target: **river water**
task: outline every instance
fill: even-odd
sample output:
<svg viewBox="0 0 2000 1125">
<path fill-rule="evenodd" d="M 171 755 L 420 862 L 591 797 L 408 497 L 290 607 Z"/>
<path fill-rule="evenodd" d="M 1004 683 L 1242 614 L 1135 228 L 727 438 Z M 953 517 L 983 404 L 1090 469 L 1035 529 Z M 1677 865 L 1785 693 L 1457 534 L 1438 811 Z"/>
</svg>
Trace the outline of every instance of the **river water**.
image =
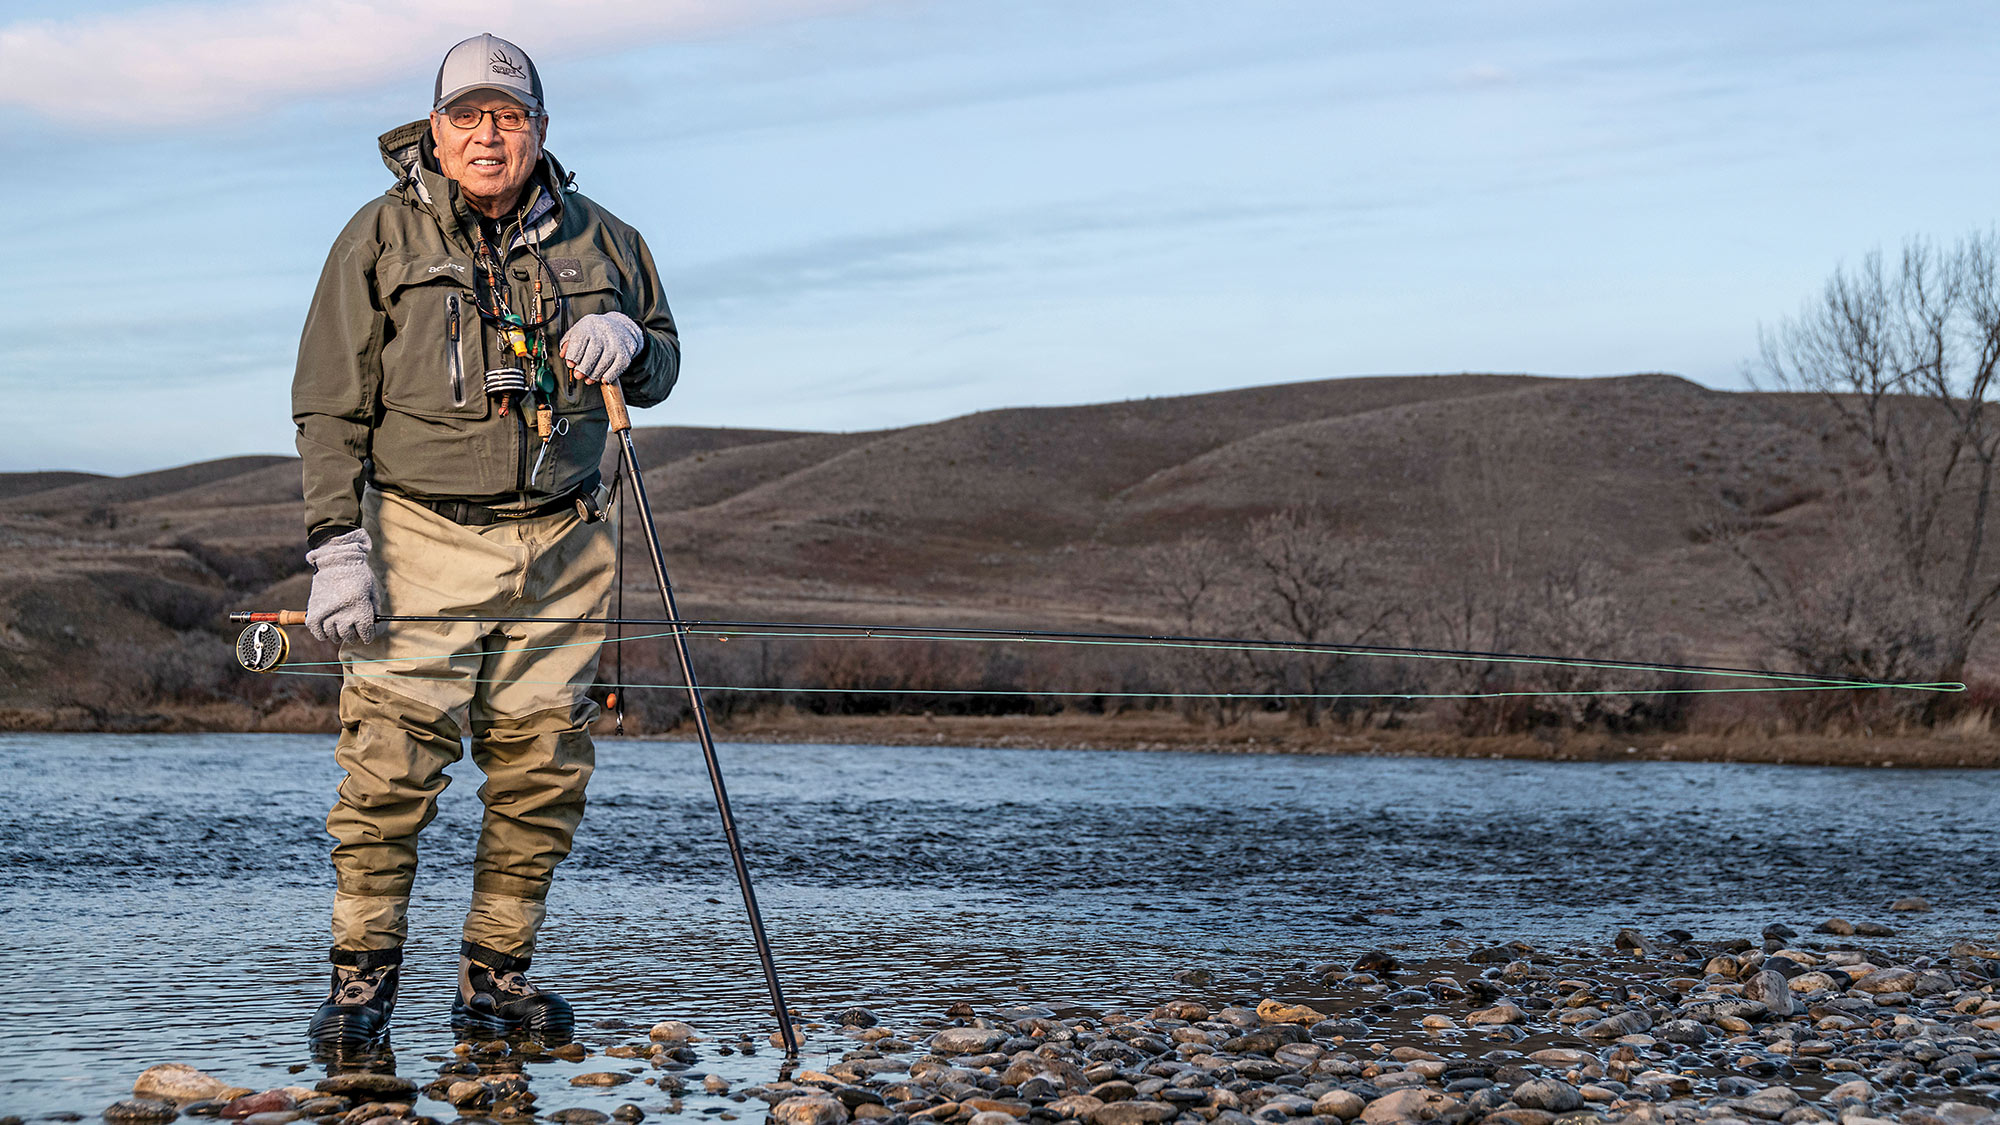
<svg viewBox="0 0 2000 1125">
<path fill-rule="evenodd" d="M 1379 947 L 1420 955 L 1517 938 L 1543 948 L 1604 943 L 1621 926 L 1751 939 L 1772 921 L 1807 931 L 1831 914 L 1895 926 L 1895 943 L 1931 948 L 2000 930 L 2000 771 L 1851 770 L 1729 764 L 1619 764 L 794 745 L 725 745 L 721 753 L 790 1004 L 814 1016 L 859 1002 L 896 1021 L 937 1014 L 957 1000 L 1142 1008 L 1174 994 L 1233 1001 L 1286 992 L 1294 970 Z M 247 1087 L 312 1083 L 303 1023 L 324 992 L 330 872 L 322 820 L 339 774 L 323 736 L 0 735 L 0 1115 L 97 1114 L 152 1063 L 185 1062 Z M 572 998 L 586 1044 L 630 1042 L 655 1020 L 682 1017 L 712 1035 L 767 1034 L 769 1006 L 695 746 L 605 738 L 577 850 L 559 874 L 534 976 Z M 427 1081 L 453 1041 L 445 1025 L 477 813 L 477 770 L 462 762 L 426 837 L 394 1042 L 401 1072 Z M 662 1102 L 637 1084 L 609 1092 L 569 1089 L 565 1076 L 619 1062 L 599 1056 L 581 1064 L 536 1064 L 542 1108 Z M 706 1055 L 692 1072 L 768 1080 L 778 1063 L 768 1047 L 754 1057 Z M 689 1112 L 761 1114 L 761 1106 L 689 1098 Z M 823 1030 L 809 1041 L 808 1065 L 852 1045 Z M 1172 979 L 1182 968 L 1210 969 L 1217 983 L 1196 991 Z M 1928 898 L 1932 912 L 1891 915 L 1887 904 L 1906 894 Z"/>
</svg>

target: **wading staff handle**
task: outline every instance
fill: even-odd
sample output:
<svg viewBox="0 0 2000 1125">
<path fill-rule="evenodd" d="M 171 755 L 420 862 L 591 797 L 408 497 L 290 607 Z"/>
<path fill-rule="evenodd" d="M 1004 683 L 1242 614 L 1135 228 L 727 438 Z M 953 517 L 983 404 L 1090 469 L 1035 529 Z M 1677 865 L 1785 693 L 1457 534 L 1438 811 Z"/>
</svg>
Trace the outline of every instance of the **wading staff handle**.
<svg viewBox="0 0 2000 1125">
<path fill-rule="evenodd" d="M 609 422 L 610 433 L 621 433 L 631 430 L 631 422 L 621 387 L 616 382 L 604 382 L 599 384 L 602 393 Z"/>
<path fill-rule="evenodd" d="M 272 622 L 281 625 L 304 625 L 307 621 L 307 614 L 303 611 L 276 611 L 274 612 L 233 612 L 229 614 L 229 620 L 234 623 Z"/>
</svg>

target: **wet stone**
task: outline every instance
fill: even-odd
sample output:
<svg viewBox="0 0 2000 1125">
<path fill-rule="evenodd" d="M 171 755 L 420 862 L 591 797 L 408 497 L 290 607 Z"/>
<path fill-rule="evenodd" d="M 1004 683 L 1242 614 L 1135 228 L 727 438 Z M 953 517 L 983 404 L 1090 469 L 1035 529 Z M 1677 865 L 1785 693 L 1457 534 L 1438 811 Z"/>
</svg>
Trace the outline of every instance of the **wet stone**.
<svg viewBox="0 0 2000 1125">
<path fill-rule="evenodd" d="M 652 1042 L 681 1043 L 689 1042 L 697 1037 L 697 1031 L 685 1021 L 667 1020 L 654 1024 L 648 1032 L 648 1037 Z"/>
<path fill-rule="evenodd" d="M 1624 1011 L 1584 1025 L 1579 1031 L 1587 1038 L 1597 1040 L 1610 1040 L 1647 1031 L 1652 1028 L 1652 1021 L 1645 1013 L 1636 1011 Z"/>
<path fill-rule="evenodd" d="M 1668 1042 L 1684 1045 L 1698 1046 L 1707 1041 L 1709 1035 L 1703 1025 L 1696 1021 L 1688 1019 L 1676 1019 L 1662 1024 L 1658 1030 L 1659 1037 Z"/>
<path fill-rule="evenodd" d="M 806 1094 L 788 1098 L 772 1106 L 769 1114 L 781 1125 L 840 1125 L 848 1120 L 848 1110 L 838 1099 L 826 1094 Z"/>
<path fill-rule="evenodd" d="M 1770 1015 L 1782 1017 L 1790 1015 L 1793 1009 L 1793 990 L 1784 974 L 1774 969 L 1766 968 L 1757 972 L 1744 982 L 1743 995 L 1745 999 L 1756 1001 L 1764 1005 Z"/>
<path fill-rule="evenodd" d="M 1559 1113 L 1578 1108 L 1584 1103 L 1578 1090 L 1564 1082 L 1553 1079 L 1538 1079 L 1522 1083 L 1513 1092 L 1512 1098 L 1519 1106 Z"/>
<path fill-rule="evenodd" d="M 1365 1105 L 1364 1100 L 1358 1095 L 1346 1089 L 1335 1089 L 1321 1095 L 1313 1104 L 1313 1114 L 1323 1117 L 1330 1117 L 1345 1121 L 1359 1116 Z"/>
<path fill-rule="evenodd" d="M 553 1111 L 547 1115 L 549 1120 L 559 1122 L 563 1125 L 602 1125 L 611 1120 L 609 1115 L 593 1109 L 577 1107 Z"/>
<path fill-rule="evenodd" d="M 1902 968 L 1887 968 L 1866 974 L 1853 983 L 1852 988 L 1856 991 L 1875 994 L 1900 992 L 1909 993 L 1920 978 L 1916 972 Z"/>
<path fill-rule="evenodd" d="M 321 1093 L 375 1099 L 409 1099 L 414 1097 L 418 1089 L 417 1083 L 410 1079 L 392 1075 L 363 1072 L 356 1072 L 330 1076 L 317 1082 L 314 1088 Z"/>
<path fill-rule="evenodd" d="M 228 1084 L 191 1066 L 183 1064 L 162 1064 L 147 1068 L 134 1082 L 133 1093 L 136 1098 L 181 1103 L 220 1098 L 230 1088 Z"/>
<path fill-rule="evenodd" d="M 109 1122 L 137 1125 L 170 1121 L 179 1115 L 178 1107 L 171 1101 L 145 1098 L 134 1098 L 115 1102 L 103 1111 L 102 1117 Z"/>
<path fill-rule="evenodd" d="M 1105 1104 L 1102 1100 L 1087 1094 L 1072 1094 L 1053 1101 L 1045 1108 L 1061 1118 L 1087 1120 L 1100 1108 Z"/>
<path fill-rule="evenodd" d="M 1415 1088 L 1389 1092 L 1369 1102 L 1359 1119 L 1367 1125 L 1389 1125 L 1396 1122 L 1434 1120 L 1451 1107 L 1456 1106 L 1456 1099 L 1437 1091 Z"/>
<path fill-rule="evenodd" d="M 589 1072 L 572 1076 L 568 1084 L 578 1087 L 610 1087 L 632 1082 L 633 1075 L 619 1072 Z"/>
<path fill-rule="evenodd" d="M 1392 973 L 1401 969 L 1402 965 L 1394 955 L 1386 951 L 1377 949 L 1365 952 L 1357 959 L 1352 968 L 1353 972 L 1378 973 Z"/>
<path fill-rule="evenodd" d="M 1287 1024 L 1250 1031 L 1222 1043 L 1222 1050 L 1232 1054 L 1269 1054 L 1288 1044 L 1303 1042 L 1309 1035 L 1294 1025 Z"/>
<path fill-rule="evenodd" d="M 884 1100 L 881 1095 L 864 1087 L 849 1085 L 843 1085 L 831 1091 L 836 1098 L 852 1112 L 868 1105 L 884 1105 Z"/>
<path fill-rule="evenodd" d="M 962 1028 L 947 1028 L 939 1031 L 931 1038 L 930 1047 L 934 1053 L 952 1055 L 975 1055 L 992 1051 L 1009 1038 L 1005 1032 L 991 1029 L 966 1027 Z"/>
<path fill-rule="evenodd" d="M 1091 1125 L 1156 1125 L 1172 1118 L 1180 1112 L 1174 1107 L 1163 1102 L 1131 1100 L 1107 1104 L 1092 1113 L 1089 1119 Z"/>
<path fill-rule="evenodd" d="M 1526 1016 L 1523 1010 L 1515 1004 L 1503 1001 L 1492 1006 L 1470 1012 L 1465 1018 L 1466 1024 L 1476 1026 L 1509 1025 L 1526 1023 Z"/>
<path fill-rule="evenodd" d="M 1258 1017 L 1266 1022 L 1309 1026 L 1320 1022 L 1324 1017 L 1322 1013 L 1308 1006 L 1282 1003 L 1273 999 L 1264 999 L 1258 1006 L 1256 1010 Z"/>
<path fill-rule="evenodd" d="M 288 1094 L 280 1090 L 272 1090 L 233 1099 L 221 1109 L 219 1116 L 226 1119 L 246 1118 L 261 1113 L 292 1110 L 295 1105 L 294 1099 Z"/>
</svg>

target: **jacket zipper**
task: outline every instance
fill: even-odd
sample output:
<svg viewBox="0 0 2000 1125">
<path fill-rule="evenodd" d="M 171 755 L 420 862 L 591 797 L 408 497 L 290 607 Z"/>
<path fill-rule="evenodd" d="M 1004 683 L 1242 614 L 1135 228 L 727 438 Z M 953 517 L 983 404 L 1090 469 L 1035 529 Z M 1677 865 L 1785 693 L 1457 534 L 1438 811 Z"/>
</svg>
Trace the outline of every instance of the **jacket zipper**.
<svg viewBox="0 0 2000 1125">
<path fill-rule="evenodd" d="M 457 293 L 447 295 L 447 315 L 448 345 L 447 364 L 450 380 L 452 403 L 454 407 L 463 407 L 466 403 L 460 338 L 461 299 Z"/>
</svg>

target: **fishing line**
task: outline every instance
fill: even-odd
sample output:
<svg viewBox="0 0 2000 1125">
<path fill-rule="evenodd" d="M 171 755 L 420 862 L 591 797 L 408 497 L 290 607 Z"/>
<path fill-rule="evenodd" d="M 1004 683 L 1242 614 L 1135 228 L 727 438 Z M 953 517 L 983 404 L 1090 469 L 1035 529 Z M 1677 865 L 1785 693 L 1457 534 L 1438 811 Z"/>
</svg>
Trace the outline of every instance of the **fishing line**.
<svg viewBox="0 0 2000 1125">
<path fill-rule="evenodd" d="M 799 637 L 811 639 L 857 639 L 1003 642 L 1108 647 L 1135 647 L 1230 652 L 1253 652 L 1414 659 L 1437 661 L 1466 661 L 1471 657 L 1411 650 L 1305 646 L 1284 642 L 1230 642 L 1123 640 L 1076 638 L 1061 639 L 1029 636 L 1006 638 L 986 638 L 917 633 L 878 636 L 832 632 L 767 631 L 688 628 L 689 635 L 719 637 Z M 1487 662 L 1602 670 L 1673 672 L 1695 675 L 1823 684 L 1833 687 L 1911 687 L 1936 685 L 1843 680 L 1795 674 L 1675 665 L 1650 665 L 1642 663 L 1485 654 L 1477 658 Z"/>
<path fill-rule="evenodd" d="M 1632 688 L 1547 691 L 1526 690 L 1458 693 L 1391 692 L 1335 693 L 1166 692 L 1014 689 L 788 687 L 777 685 L 703 685 L 704 690 L 776 694 L 825 694 L 1224 700 L 1357 700 L 1361 699 L 1454 700 L 1548 697 L 1596 697 L 1626 695 L 1678 695 L 1777 692 L 1816 692 L 1873 689 L 1901 689 L 1951 692 L 1964 690 L 1964 685 L 1954 682 L 1932 683 L 1824 684 L 1769 687 L 1648 689 Z M 334 671 L 300 671 L 289 667 L 276 669 L 274 674 L 329 677 L 347 675 L 363 678 L 447 680 L 454 683 L 513 684 L 560 686 L 572 684 L 570 680 L 557 681 L 505 678 L 438 676 L 395 673 L 345 673 Z M 686 684 L 619 683 L 595 685 L 621 691 L 636 689 L 686 690 Z"/>
</svg>

